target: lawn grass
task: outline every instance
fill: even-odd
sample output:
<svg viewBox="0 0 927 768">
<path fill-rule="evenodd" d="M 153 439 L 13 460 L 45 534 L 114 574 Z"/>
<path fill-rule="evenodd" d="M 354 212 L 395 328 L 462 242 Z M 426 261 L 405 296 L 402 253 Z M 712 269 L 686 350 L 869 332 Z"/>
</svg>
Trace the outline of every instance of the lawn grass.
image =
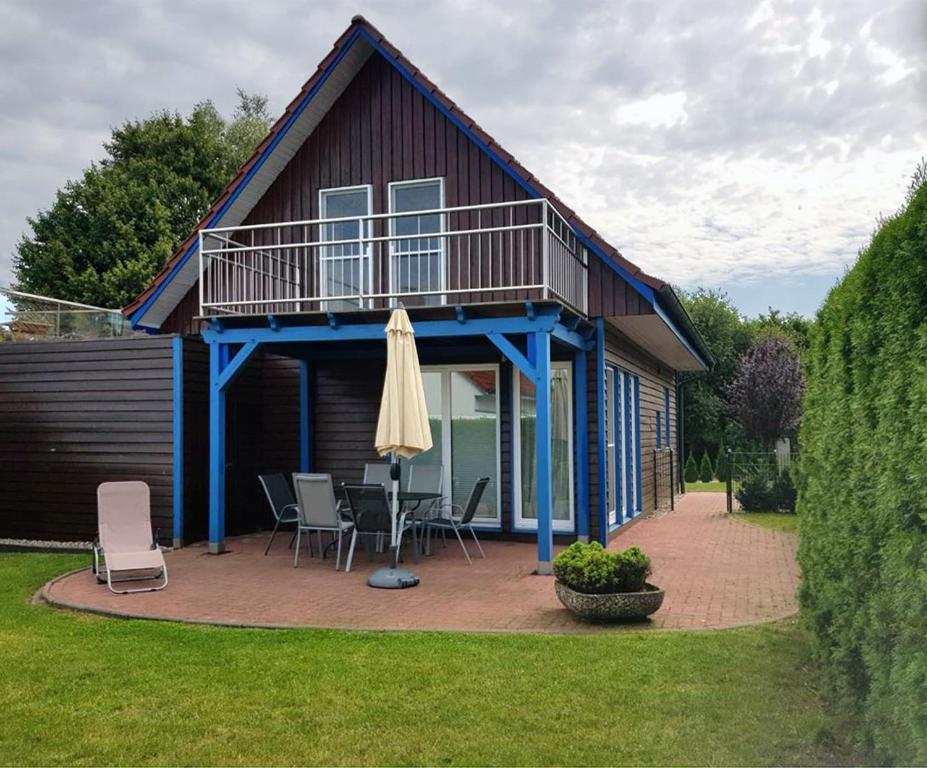
<svg viewBox="0 0 927 768">
<path fill-rule="evenodd" d="M 40 554 L 0 554 L 0 713 L 0 755 L 4 764 L 60 765 L 117 764 L 598 764 L 749 765 L 847 763 L 861 759 L 835 747 L 834 726 L 819 700 L 804 633 L 792 622 L 736 630 L 690 633 L 623 632 L 590 636 L 544 636 L 233 629 L 107 618 L 63 611 L 28 602 L 35 589 L 50 576 L 86 563 L 86 557 Z"/>
<path fill-rule="evenodd" d="M 719 492 L 723 493 L 726 492 L 726 483 L 723 481 L 712 481 L 710 482 L 685 482 L 685 488 L 686 492 Z"/>
<path fill-rule="evenodd" d="M 737 517 L 747 522 L 776 530 L 785 531 L 793 533 L 797 533 L 798 529 L 798 515 L 791 513 L 767 512 L 736 512 Z"/>
</svg>

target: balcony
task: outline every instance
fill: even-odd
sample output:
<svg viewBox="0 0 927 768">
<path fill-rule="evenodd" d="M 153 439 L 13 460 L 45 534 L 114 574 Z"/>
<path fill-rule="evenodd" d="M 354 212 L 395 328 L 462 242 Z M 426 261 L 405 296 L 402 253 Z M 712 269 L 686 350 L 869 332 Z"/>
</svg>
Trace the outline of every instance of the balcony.
<svg viewBox="0 0 927 768">
<path fill-rule="evenodd" d="M 568 224 L 545 199 L 396 213 L 211 228 L 199 230 L 199 308 L 202 317 L 319 312 L 341 312 L 386 308 L 402 302 L 405 306 L 558 300 L 582 316 L 587 314 L 587 254 Z"/>
</svg>

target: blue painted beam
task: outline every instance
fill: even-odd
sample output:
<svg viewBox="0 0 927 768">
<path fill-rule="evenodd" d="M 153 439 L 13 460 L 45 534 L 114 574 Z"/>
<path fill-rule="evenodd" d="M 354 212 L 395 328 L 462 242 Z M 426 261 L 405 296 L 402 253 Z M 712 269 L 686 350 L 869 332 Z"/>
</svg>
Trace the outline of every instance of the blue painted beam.
<svg viewBox="0 0 927 768">
<path fill-rule="evenodd" d="M 244 365 L 259 346 L 259 342 L 255 341 L 247 341 L 233 358 L 229 359 L 229 353 L 227 344 L 220 345 L 225 348 L 224 356 L 216 383 L 222 390 L 226 390 L 233 380 L 242 370 Z M 278 331 L 270 330 L 272 334 Z"/>
<path fill-rule="evenodd" d="M 225 328 L 219 333 L 213 330 L 205 330 L 202 335 L 207 343 L 221 342 L 225 344 L 246 344 L 252 342 L 272 344 L 279 343 L 312 341 L 310 342 L 385 340 L 384 327 L 380 322 L 359 324 L 342 324 L 335 327 L 324 325 L 300 326 L 281 326 L 276 332 L 267 327 L 241 328 Z M 491 333 L 510 334 L 541 332 L 552 333 L 558 324 L 555 315 L 539 314 L 533 322 L 521 317 L 487 318 L 472 318 L 462 325 L 455 320 L 421 321 L 412 324 L 417 338 L 429 338 L 483 336 Z"/>
<path fill-rule="evenodd" d="M 590 528 L 589 489 L 589 458 L 587 384 L 587 352 L 584 350 L 575 352 L 573 369 L 574 380 L 575 428 L 574 460 L 577 483 L 576 504 L 577 526 L 577 534 L 580 540 L 588 541 Z"/>
<path fill-rule="evenodd" d="M 218 383 L 221 375 L 223 358 L 227 358 L 228 353 L 225 344 L 213 343 L 210 347 L 209 454 L 209 532 L 208 553 L 213 554 L 220 554 L 224 551 L 225 525 L 225 461 L 226 439 L 226 392 Z"/>
<path fill-rule="evenodd" d="M 552 458 L 551 403 L 551 338 L 549 333 L 534 333 L 532 339 L 536 357 L 535 398 L 536 421 L 535 434 L 537 501 L 538 574 L 547 575 L 552 574 L 553 530 L 552 522 L 553 504 L 552 480 L 553 476 Z"/>
<path fill-rule="evenodd" d="M 607 489 L 607 445 L 605 396 L 606 398 L 604 335 L 604 319 L 598 318 L 595 324 L 595 347 L 597 430 L 598 500 L 598 537 L 601 544 L 607 545 L 608 528 Z"/>
<path fill-rule="evenodd" d="M 579 333 L 574 330 L 571 330 L 561 323 L 557 323 L 552 330 L 553 337 L 557 340 L 567 345 L 576 350 L 586 350 L 590 348 L 590 342 Z"/>
<path fill-rule="evenodd" d="M 173 547 L 178 548 L 183 544 L 184 510 L 184 420 L 183 339 L 180 335 L 172 338 L 172 480 Z"/>
<path fill-rule="evenodd" d="M 309 364 L 307 360 L 300 360 L 299 364 L 300 372 L 299 399 L 300 403 L 299 414 L 300 458 L 300 472 L 305 473 L 311 472 L 310 409 Z"/>
<path fill-rule="evenodd" d="M 502 353 L 511 362 L 528 378 L 533 381 L 537 378 L 537 374 L 535 367 L 520 351 L 517 347 L 503 335 L 498 333 L 489 333 L 485 335 Z"/>
</svg>

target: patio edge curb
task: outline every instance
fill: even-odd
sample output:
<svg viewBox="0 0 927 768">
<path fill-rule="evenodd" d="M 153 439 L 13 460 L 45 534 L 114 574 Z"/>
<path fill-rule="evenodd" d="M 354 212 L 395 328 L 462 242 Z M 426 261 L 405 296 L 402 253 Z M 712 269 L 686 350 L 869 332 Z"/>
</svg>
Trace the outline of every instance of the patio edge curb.
<svg viewBox="0 0 927 768">
<path fill-rule="evenodd" d="M 82 604 L 56 597 L 51 592 L 56 583 L 81 572 L 90 572 L 90 567 L 68 571 L 51 579 L 41 586 L 33 596 L 32 603 L 39 599 L 55 609 L 87 613 L 100 616 L 125 620 L 159 621 L 192 626 L 205 626 L 238 629 L 358 632 L 367 633 L 394 633 L 398 634 L 421 633 L 490 635 L 515 635 L 565 637 L 590 637 L 621 634 L 659 634 L 683 632 L 718 632 L 760 626 L 789 620 L 797 616 L 797 611 L 765 618 L 759 621 L 743 623 L 719 627 L 677 627 L 601 626 L 592 631 L 586 627 L 563 631 L 541 631 L 526 629 L 430 628 L 344 626 L 300 624 L 289 624 L 231 621 L 215 619 L 194 619 L 157 614 L 143 614 Z"/>
</svg>

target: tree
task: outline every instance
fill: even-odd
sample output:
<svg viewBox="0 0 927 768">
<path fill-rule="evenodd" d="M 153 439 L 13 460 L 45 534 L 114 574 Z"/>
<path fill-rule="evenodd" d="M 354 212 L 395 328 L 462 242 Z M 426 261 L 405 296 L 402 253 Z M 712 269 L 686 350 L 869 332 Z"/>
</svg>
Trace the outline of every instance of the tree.
<svg viewBox="0 0 927 768">
<path fill-rule="evenodd" d="M 802 359 L 809 348 L 809 336 L 813 321 L 794 312 L 784 314 L 770 306 L 768 313 L 760 315 L 750 323 L 754 339 L 776 337 L 783 337 L 790 341 Z"/>
<path fill-rule="evenodd" d="M 699 469 L 692 453 L 690 452 L 686 461 L 684 469 L 684 480 L 688 483 L 693 483 L 698 481 L 699 477 Z"/>
<path fill-rule="evenodd" d="M 683 397 L 683 432 L 686 444 L 685 449 L 697 451 L 716 451 L 722 441 L 734 444 L 743 439 L 726 423 L 723 394 L 727 386 L 735 374 L 739 357 L 749 348 L 752 340 L 752 328 L 739 313 L 727 295 L 721 291 L 701 289 L 691 292 L 680 291 L 683 302 L 695 326 L 706 342 L 715 360 L 713 368 L 708 372 L 685 381 Z"/>
<path fill-rule="evenodd" d="M 269 129 L 265 98 L 238 91 L 239 104 L 230 122 L 226 122 L 209 100 L 196 105 L 187 118 L 165 110 L 140 121 L 130 121 L 113 130 L 102 161 L 90 165 L 78 181 L 69 181 L 57 193 L 51 207 L 28 220 L 32 232 L 18 242 L 12 263 L 18 288 L 28 292 L 108 307 L 122 307 L 143 290 L 195 225 Z"/>
<path fill-rule="evenodd" d="M 778 438 L 790 436 L 796 432 L 800 420 L 804 382 L 800 362 L 792 344 L 783 337 L 772 337 L 758 340 L 740 360 L 738 371 L 726 390 L 728 414 L 765 448 L 770 449 Z"/>
<path fill-rule="evenodd" d="M 714 472 L 708 450 L 702 453 L 702 457 L 699 468 L 699 479 L 703 482 L 707 483 L 712 481 L 714 477 Z"/>
<path fill-rule="evenodd" d="M 727 454 L 727 450 L 723 442 L 719 447 L 715 463 L 715 474 L 718 480 L 724 482 L 728 480 L 730 474 L 729 463 L 730 465 L 729 458 Z"/>
</svg>

